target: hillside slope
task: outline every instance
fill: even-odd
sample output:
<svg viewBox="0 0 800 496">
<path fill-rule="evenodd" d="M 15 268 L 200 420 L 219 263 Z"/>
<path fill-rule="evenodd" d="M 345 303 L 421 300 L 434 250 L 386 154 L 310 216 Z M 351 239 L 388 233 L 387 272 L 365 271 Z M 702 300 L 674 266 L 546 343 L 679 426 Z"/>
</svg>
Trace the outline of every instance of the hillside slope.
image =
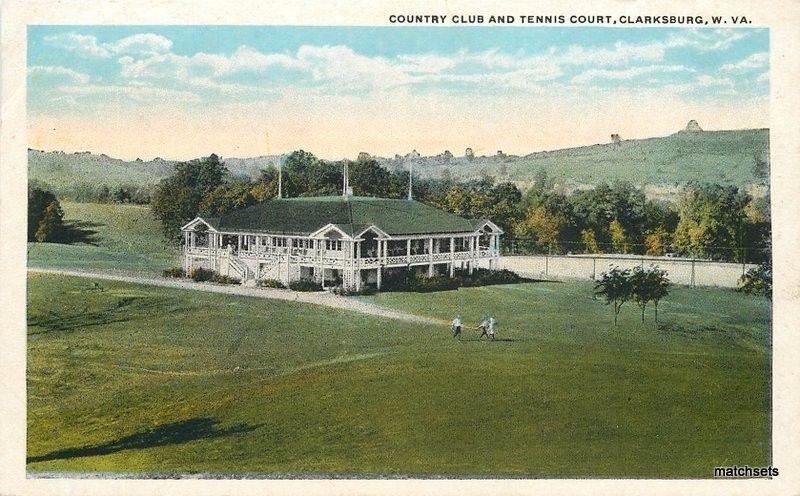
<svg viewBox="0 0 800 496">
<path fill-rule="evenodd" d="M 412 168 L 416 176 L 429 178 L 452 177 L 456 179 L 473 179 L 487 173 L 501 181 L 513 181 L 523 185 L 530 184 L 541 170 L 565 186 L 593 185 L 603 181 L 626 180 L 638 185 L 673 186 L 695 181 L 745 186 L 762 182 L 753 172 L 756 159 L 769 161 L 769 129 L 750 129 L 727 131 L 682 131 L 665 137 L 625 140 L 603 144 L 533 153 L 523 156 L 504 155 L 480 156 L 470 159 L 443 154 L 424 158 L 413 154 L 391 158 L 374 157 L 383 165 L 391 170 Z M 69 153 L 28 150 L 28 179 L 42 182 L 58 194 L 74 196 L 75 189 L 105 185 L 111 188 L 122 185 L 151 186 L 172 173 L 177 162 L 163 159 L 126 161 L 87 152 Z M 267 165 L 277 165 L 281 156 L 271 155 L 248 158 L 222 158 L 232 173 L 253 178 Z"/>
<path fill-rule="evenodd" d="M 683 131 L 664 137 L 631 140 L 573 148 L 538 152 L 523 156 L 498 155 L 474 158 L 437 156 L 412 159 L 382 159 L 389 168 L 407 167 L 411 162 L 416 174 L 426 177 L 441 177 L 447 175 L 459 179 L 476 177 L 484 173 L 494 176 L 498 179 L 527 183 L 533 180 L 540 170 L 566 185 L 595 184 L 601 181 L 626 180 L 639 185 L 678 185 L 690 181 L 711 182 L 741 186 L 760 182 L 753 170 L 756 158 L 769 161 L 769 129 L 749 129 L 728 131 Z"/>
<path fill-rule="evenodd" d="M 147 161 L 140 160 L 126 161 L 101 154 L 97 155 L 89 152 L 66 153 L 61 151 L 47 152 L 28 149 L 28 170 L 29 180 L 44 183 L 50 189 L 58 194 L 74 196 L 75 192 L 82 188 L 94 188 L 104 185 L 112 189 L 117 186 L 132 185 L 146 188 L 155 185 L 162 179 L 172 174 L 178 161 L 157 158 Z M 261 169 L 269 165 L 276 165 L 281 157 L 279 155 L 245 158 L 223 158 L 223 162 L 234 175 L 257 177 Z"/>
</svg>

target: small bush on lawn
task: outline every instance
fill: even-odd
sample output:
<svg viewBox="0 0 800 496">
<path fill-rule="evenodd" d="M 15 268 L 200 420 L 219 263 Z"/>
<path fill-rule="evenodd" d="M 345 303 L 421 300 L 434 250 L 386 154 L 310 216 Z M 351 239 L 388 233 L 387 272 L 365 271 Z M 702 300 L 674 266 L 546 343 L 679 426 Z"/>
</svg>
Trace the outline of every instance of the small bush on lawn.
<svg viewBox="0 0 800 496">
<path fill-rule="evenodd" d="M 456 289 L 462 285 L 460 280 L 456 278 L 451 278 L 447 276 L 437 275 L 430 277 L 415 272 L 415 275 L 409 279 L 410 284 L 408 289 L 411 291 L 420 292 L 426 292 L 443 291 Z"/>
<path fill-rule="evenodd" d="M 241 279 L 233 277 L 214 273 L 211 279 L 212 282 L 223 284 L 241 284 Z"/>
<path fill-rule="evenodd" d="M 479 268 L 474 271 L 472 275 L 468 275 L 466 280 L 464 286 L 472 285 L 479 286 L 501 284 L 508 284 L 519 283 L 522 279 L 519 275 L 512 271 L 507 269 L 495 270 L 481 269 Z"/>
<path fill-rule="evenodd" d="M 175 267 L 166 269 L 162 273 L 164 277 L 177 278 L 181 278 L 185 277 L 185 273 L 181 267 Z"/>
<path fill-rule="evenodd" d="M 211 270 L 202 268 L 197 268 L 192 271 L 190 277 L 196 282 L 202 282 L 209 281 L 213 278 L 215 273 Z"/>
<path fill-rule="evenodd" d="M 745 293 L 764 296 L 770 299 L 772 298 L 772 271 L 771 260 L 747 271 L 747 273 L 741 276 L 737 284 L 737 291 Z"/>
<path fill-rule="evenodd" d="M 261 279 L 257 281 L 257 287 L 268 288 L 272 288 L 285 289 L 286 287 L 281 281 L 274 279 Z"/>
<path fill-rule="evenodd" d="M 349 290 L 344 288 L 340 286 L 333 289 L 333 293 L 340 296 L 355 296 L 372 295 L 377 293 L 377 290 L 375 286 L 368 286 L 362 287 L 362 289 L 357 291 L 355 290 Z"/>
<path fill-rule="evenodd" d="M 309 292 L 322 291 L 322 287 L 321 284 L 311 280 L 304 280 L 291 281 L 289 284 L 289 289 L 296 291 Z"/>
</svg>

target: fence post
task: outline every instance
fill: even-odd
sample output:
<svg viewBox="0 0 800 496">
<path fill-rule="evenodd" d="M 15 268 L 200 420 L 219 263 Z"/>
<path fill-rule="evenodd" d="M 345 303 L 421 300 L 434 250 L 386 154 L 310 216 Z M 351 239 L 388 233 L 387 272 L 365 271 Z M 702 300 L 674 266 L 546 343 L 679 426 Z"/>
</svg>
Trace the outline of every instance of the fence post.
<svg viewBox="0 0 800 496">
<path fill-rule="evenodd" d="M 691 263 L 691 287 L 695 287 L 695 258 L 692 258 Z"/>
<path fill-rule="evenodd" d="M 596 257 L 592 257 L 593 263 L 593 273 L 592 280 L 595 281 L 596 281 L 596 262 L 597 258 Z"/>
<path fill-rule="evenodd" d="M 545 253 L 545 275 L 548 275 L 549 263 L 549 257 L 548 253 Z"/>
<path fill-rule="evenodd" d="M 743 248 L 742 251 L 742 275 L 744 276 L 746 273 L 746 248 Z"/>
</svg>

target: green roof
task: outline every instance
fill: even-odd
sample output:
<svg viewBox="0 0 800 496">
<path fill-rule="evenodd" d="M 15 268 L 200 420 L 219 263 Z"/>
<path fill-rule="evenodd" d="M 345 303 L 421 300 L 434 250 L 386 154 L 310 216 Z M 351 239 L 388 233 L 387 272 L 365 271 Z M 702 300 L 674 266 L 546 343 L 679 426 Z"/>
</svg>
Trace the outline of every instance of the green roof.
<svg viewBox="0 0 800 496">
<path fill-rule="evenodd" d="M 329 224 L 333 224 L 352 237 L 372 225 L 390 235 L 407 235 L 414 234 L 472 232 L 476 229 L 476 222 L 413 200 L 366 197 L 352 197 L 331 196 L 327 197 L 303 197 L 280 199 L 271 199 L 249 207 L 228 212 L 217 218 L 203 218 L 218 231 L 239 232 L 260 232 L 280 234 L 310 234 Z"/>
</svg>

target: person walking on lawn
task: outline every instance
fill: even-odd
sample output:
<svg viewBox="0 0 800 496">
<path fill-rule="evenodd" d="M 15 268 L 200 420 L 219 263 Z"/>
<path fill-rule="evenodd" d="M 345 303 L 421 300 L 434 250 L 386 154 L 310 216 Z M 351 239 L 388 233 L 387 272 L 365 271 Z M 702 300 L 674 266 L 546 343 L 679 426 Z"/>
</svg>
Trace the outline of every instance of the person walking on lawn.
<svg viewBox="0 0 800 496">
<path fill-rule="evenodd" d="M 495 332 L 497 324 L 497 321 L 492 317 L 490 317 L 487 323 L 486 331 L 487 337 L 491 339 L 491 340 L 495 340 Z"/>
<path fill-rule="evenodd" d="M 490 316 L 487 314 L 481 322 L 476 327 L 476 329 L 481 329 L 481 334 L 480 334 L 478 339 L 480 339 L 484 336 L 488 336 L 487 330 L 488 328 Z"/>
<path fill-rule="evenodd" d="M 451 324 L 452 329 L 454 337 L 458 337 L 460 339 L 463 324 L 462 323 L 461 317 L 460 315 L 456 315 Z"/>
</svg>

